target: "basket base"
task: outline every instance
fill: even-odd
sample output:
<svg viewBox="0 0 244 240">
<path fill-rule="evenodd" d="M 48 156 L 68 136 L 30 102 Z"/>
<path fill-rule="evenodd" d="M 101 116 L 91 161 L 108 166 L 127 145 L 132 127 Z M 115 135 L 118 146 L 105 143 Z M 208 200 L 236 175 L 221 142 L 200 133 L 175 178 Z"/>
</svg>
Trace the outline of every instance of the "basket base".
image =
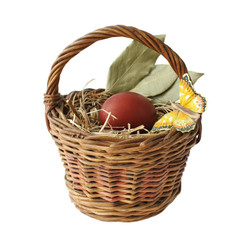
<svg viewBox="0 0 244 240">
<path fill-rule="evenodd" d="M 181 183 L 177 183 L 171 193 L 171 194 L 166 197 L 163 196 L 156 201 L 152 202 L 146 202 L 135 205 L 121 204 L 120 202 L 116 203 L 112 203 L 99 199 L 90 199 L 85 196 L 81 196 L 81 194 L 74 191 L 70 191 L 70 195 L 71 201 L 75 204 L 76 208 L 86 215 L 101 221 L 110 222 L 132 222 L 141 220 L 149 218 L 159 214 L 171 203 L 172 203 L 177 196 L 181 190 Z"/>
</svg>

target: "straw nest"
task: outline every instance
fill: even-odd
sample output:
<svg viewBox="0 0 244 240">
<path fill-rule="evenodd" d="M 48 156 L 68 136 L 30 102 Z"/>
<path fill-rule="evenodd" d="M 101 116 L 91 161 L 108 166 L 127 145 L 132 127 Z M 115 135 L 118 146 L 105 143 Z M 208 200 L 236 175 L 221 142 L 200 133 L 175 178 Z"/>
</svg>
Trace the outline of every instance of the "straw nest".
<svg viewBox="0 0 244 240">
<path fill-rule="evenodd" d="M 100 124 L 99 119 L 99 111 L 101 111 L 101 108 L 106 99 L 114 94 L 108 90 L 102 89 L 93 89 L 89 88 L 82 91 L 74 91 L 67 95 L 63 96 L 63 100 L 61 104 L 60 108 L 63 114 L 69 123 L 81 130 L 94 134 L 97 134 L 109 136 L 115 136 L 123 138 L 131 138 L 138 137 L 142 135 L 155 134 L 145 129 L 143 125 L 141 125 L 135 128 L 131 128 L 128 123 L 128 127 L 122 130 L 117 130 L 109 125 L 108 117 L 117 117 L 108 113 L 107 119 L 103 125 Z M 165 104 L 154 104 L 156 111 L 158 120 L 161 117 L 166 113 L 172 111 L 172 106 Z"/>
</svg>

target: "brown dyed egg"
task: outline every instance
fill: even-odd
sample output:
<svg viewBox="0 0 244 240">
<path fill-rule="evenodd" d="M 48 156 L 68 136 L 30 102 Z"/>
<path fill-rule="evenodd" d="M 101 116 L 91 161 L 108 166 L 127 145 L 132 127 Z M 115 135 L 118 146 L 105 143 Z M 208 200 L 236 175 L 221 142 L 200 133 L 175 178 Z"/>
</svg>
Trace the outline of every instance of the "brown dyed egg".
<svg viewBox="0 0 244 240">
<path fill-rule="evenodd" d="M 145 97 L 139 94 L 132 92 L 121 92 L 114 95 L 107 99 L 102 106 L 101 110 L 99 113 L 99 122 L 103 125 L 108 117 L 108 114 L 111 113 L 111 114 L 108 120 L 107 126 L 112 126 L 114 130 L 120 130 L 128 127 L 128 123 L 130 123 L 130 127 L 133 128 L 143 125 L 147 130 L 151 130 L 151 129 L 154 124 L 156 120 L 156 111 L 152 103 Z"/>
</svg>

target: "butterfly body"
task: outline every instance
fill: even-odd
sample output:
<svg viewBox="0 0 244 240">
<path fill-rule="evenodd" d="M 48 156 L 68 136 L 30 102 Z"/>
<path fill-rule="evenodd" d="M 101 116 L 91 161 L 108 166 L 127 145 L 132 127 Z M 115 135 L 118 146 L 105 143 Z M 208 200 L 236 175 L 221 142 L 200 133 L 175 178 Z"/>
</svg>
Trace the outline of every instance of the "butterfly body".
<svg viewBox="0 0 244 240">
<path fill-rule="evenodd" d="M 152 129 L 153 132 L 164 130 L 169 130 L 174 127 L 177 130 L 183 132 L 188 132 L 194 129 L 196 124 L 197 119 L 199 118 L 201 113 L 202 113 L 206 110 L 207 102 L 205 98 L 201 95 L 197 93 L 194 88 L 191 80 L 188 74 L 184 74 L 180 82 L 180 104 L 176 103 L 172 103 L 172 107 L 176 109 L 166 114 L 160 119 L 155 123 Z"/>
</svg>

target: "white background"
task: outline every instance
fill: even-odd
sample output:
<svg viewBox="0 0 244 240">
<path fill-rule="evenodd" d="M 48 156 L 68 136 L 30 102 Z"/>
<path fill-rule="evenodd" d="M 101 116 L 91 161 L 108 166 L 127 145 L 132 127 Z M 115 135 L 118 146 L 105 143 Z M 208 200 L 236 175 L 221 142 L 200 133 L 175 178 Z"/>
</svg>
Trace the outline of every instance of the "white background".
<svg viewBox="0 0 244 240">
<path fill-rule="evenodd" d="M 188 239 L 232 239 L 239 240 L 244 239 L 243 225 L 244 208 L 243 185 L 244 153 L 243 107 L 244 37 L 243 31 L 244 13 L 243 1 L 234 0 L 230 1 L 188 1 L 131 1 L 81 1 L 56 1 L 47 0 L 39 1 L 0 1 L 0 75 L 1 107 L 0 118 L 1 124 L 0 143 L 0 192 L 0 239 L 95 239 L 113 240 L 128 239 L 165 239 L 169 240 Z M 87 33 L 99 28 L 117 24 L 131 25 L 154 34 L 167 34 L 166 43 L 179 54 L 190 70 L 206 73 L 195 85 L 197 91 L 205 95 L 209 103 L 208 109 L 203 116 L 203 134 L 202 141 L 192 149 L 183 178 L 182 192 L 172 204 L 161 214 L 146 220 L 132 223 L 106 223 L 88 217 L 79 212 L 70 201 L 64 180 L 64 169 L 56 147 L 45 126 L 43 98 L 50 69 L 58 54 L 70 43 Z M 107 71 L 112 62 L 131 40 L 120 38 L 102 41 L 91 46 L 69 62 L 62 73 L 59 91 L 64 94 L 74 90 L 80 90 L 92 78 L 97 79 L 90 86 L 95 88 L 105 87 Z"/>
</svg>

